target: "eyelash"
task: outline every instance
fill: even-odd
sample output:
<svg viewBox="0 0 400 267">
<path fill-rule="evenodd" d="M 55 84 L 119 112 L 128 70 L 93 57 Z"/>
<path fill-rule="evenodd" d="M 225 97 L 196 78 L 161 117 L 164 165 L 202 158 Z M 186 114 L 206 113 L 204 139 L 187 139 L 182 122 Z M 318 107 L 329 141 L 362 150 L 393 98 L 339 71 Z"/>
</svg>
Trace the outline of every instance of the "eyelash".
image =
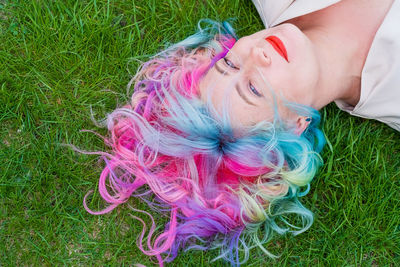
<svg viewBox="0 0 400 267">
<path fill-rule="evenodd" d="M 236 65 L 234 63 L 225 57 L 223 59 L 226 65 L 231 68 L 234 69 L 239 70 L 238 66 L 237 68 Z"/>
<path fill-rule="evenodd" d="M 235 66 L 235 64 L 231 61 L 225 57 L 223 58 L 226 65 L 230 68 L 237 70 L 239 70 L 239 68 Z M 261 95 L 258 90 L 250 83 L 252 82 L 249 82 L 249 85 L 248 85 L 251 92 L 258 97 L 262 97 L 262 93 Z"/>
<path fill-rule="evenodd" d="M 249 83 L 249 87 L 252 93 L 258 97 L 262 97 L 262 94 L 260 93 L 259 92 L 251 83 L 250 81 Z"/>
</svg>

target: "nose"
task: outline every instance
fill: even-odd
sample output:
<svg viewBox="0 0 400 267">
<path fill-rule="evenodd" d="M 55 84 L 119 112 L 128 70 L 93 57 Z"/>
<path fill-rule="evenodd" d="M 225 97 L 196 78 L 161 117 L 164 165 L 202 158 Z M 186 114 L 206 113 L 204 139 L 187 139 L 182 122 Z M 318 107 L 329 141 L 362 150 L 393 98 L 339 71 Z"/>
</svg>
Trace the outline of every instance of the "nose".
<svg viewBox="0 0 400 267">
<path fill-rule="evenodd" d="M 254 65 L 254 63 L 261 66 L 269 66 L 271 63 L 271 59 L 263 48 L 258 47 L 254 46 L 256 47 L 252 47 L 250 53 L 250 58 L 252 59 L 253 63 Z"/>
</svg>

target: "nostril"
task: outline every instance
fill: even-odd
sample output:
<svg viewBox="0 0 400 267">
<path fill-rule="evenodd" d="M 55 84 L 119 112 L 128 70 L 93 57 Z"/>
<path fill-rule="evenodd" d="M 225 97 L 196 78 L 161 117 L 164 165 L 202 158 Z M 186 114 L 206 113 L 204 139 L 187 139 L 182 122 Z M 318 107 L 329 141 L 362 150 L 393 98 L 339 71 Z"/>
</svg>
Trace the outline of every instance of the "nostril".
<svg viewBox="0 0 400 267">
<path fill-rule="evenodd" d="M 272 60 L 270 58 L 264 50 L 262 53 L 264 57 L 265 61 L 266 62 L 268 63 L 266 64 L 270 64 L 270 60 Z"/>
</svg>

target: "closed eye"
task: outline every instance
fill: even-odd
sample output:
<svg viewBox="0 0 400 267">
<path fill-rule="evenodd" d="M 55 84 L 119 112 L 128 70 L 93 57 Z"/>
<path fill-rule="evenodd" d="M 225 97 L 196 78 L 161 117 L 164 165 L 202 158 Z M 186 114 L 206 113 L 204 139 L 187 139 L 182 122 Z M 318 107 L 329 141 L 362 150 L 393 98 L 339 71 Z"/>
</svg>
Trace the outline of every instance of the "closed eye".
<svg viewBox="0 0 400 267">
<path fill-rule="evenodd" d="M 263 96 L 251 83 L 250 81 L 249 83 L 249 88 L 252 93 L 258 97 L 262 97 Z"/>
<path fill-rule="evenodd" d="M 239 67 L 238 67 L 231 61 L 226 57 L 223 58 L 223 59 L 226 66 L 228 66 L 230 68 L 237 70 L 239 70 Z M 263 95 L 253 86 L 251 82 L 249 82 L 249 88 L 252 93 L 253 94 L 258 97 L 263 97 Z"/>
<path fill-rule="evenodd" d="M 226 57 L 223 58 L 223 59 L 226 65 L 231 68 L 237 70 L 239 70 L 239 68 L 231 61 Z"/>
</svg>

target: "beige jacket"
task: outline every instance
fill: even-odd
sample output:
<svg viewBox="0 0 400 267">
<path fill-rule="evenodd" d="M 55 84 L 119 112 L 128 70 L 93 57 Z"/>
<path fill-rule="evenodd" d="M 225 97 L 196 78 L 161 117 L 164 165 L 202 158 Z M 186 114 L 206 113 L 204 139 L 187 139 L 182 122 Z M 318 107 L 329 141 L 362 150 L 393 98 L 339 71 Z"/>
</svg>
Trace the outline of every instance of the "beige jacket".
<svg viewBox="0 0 400 267">
<path fill-rule="evenodd" d="M 361 93 L 360 100 L 355 107 L 350 106 L 340 101 L 336 101 L 337 106 L 353 115 L 365 118 L 378 120 L 387 124 L 400 132 L 400 0 L 395 0 L 391 8 L 386 16 L 375 37 L 369 52 L 362 72 L 361 81 Z M 334 4 L 342 0 L 252 0 L 256 7 L 266 28 L 272 27 L 287 20 L 319 10 Z"/>
</svg>

